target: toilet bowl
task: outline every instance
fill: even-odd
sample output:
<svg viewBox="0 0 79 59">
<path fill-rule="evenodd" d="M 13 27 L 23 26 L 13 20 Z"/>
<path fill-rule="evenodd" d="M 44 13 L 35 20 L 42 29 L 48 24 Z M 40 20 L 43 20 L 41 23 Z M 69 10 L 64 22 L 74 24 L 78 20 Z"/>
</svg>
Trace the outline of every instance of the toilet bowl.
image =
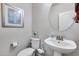
<svg viewBox="0 0 79 59">
<path fill-rule="evenodd" d="M 32 56 L 36 53 L 34 53 L 36 49 L 38 49 L 40 45 L 40 39 L 38 38 L 33 38 L 31 39 L 32 47 L 33 48 L 27 48 L 21 51 L 16 55 L 19 56 Z"/>
<path fill-rule="evenodd" d="M 27 48 L 25 49 L 20 52 L 19 52 L 17 56 L 32 56 L 35 50 L 36 49 L 31 48 Z"/>
</svg>

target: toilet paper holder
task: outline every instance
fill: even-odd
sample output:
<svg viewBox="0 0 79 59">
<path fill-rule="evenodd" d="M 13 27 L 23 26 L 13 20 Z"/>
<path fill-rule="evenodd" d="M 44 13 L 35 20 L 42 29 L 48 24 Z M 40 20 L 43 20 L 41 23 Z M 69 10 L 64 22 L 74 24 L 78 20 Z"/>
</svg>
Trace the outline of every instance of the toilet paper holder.
<svg viewBox="0 0 79 59">
<path fill-rule="evenodd" d="M 11 42 L 10 45 L 10 47 L 16 48 L 18 45 L 18 43 L 16 42 Z"/>
</svg>

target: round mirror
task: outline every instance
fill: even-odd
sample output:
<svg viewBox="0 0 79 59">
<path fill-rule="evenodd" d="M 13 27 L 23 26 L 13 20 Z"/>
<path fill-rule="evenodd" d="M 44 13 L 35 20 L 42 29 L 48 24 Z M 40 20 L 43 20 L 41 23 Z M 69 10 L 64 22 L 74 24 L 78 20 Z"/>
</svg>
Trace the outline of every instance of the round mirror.
<svg viewBox="0 0 79 59">
<path fill-rule="evenodd" d="M 51 26 L 51 27 L 57 31 L 63 31 L 67 30 L 73 25 L 74 21 L 74 19 L 73 19 L 75 15 L 74 6 L 74 4 L 72 3 L 54 3 L 53 5 L 52 3 L 49 13 L 49 19 L 48 19 Z"/>
</svg>

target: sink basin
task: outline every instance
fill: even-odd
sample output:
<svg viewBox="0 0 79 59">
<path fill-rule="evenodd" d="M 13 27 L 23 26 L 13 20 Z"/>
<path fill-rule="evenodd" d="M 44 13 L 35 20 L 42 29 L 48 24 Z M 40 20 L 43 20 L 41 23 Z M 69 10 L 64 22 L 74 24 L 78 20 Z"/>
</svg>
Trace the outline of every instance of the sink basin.
<svg viewBox="0 0 79 59">
<path fill-rule="evenodd" d="M 63 42 L 62 40 L 56 40 L 56 37 L 50 37 L 48 38 L 44 41 L 47 46 L 48 46 L 55 51 L 61 53 L 65 53 L 65 54 L 73 52 L 77 47 L 76 43 L 75 42 L 71 40 L 67 40 L 66 38 L 63 38 Z"/>
</svg>

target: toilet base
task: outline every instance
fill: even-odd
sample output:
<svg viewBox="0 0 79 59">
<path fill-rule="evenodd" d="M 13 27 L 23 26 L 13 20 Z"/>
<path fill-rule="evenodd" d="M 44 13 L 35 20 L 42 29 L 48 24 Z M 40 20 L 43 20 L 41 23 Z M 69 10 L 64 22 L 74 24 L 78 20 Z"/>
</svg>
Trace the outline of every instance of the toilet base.
<svg viewBox="0 0 79 59">
<path fill-rule="evenodd" d="M 54 56 L 62 56 L 62 53 L 55 51 L 54 52 Z"/>
</svg>

